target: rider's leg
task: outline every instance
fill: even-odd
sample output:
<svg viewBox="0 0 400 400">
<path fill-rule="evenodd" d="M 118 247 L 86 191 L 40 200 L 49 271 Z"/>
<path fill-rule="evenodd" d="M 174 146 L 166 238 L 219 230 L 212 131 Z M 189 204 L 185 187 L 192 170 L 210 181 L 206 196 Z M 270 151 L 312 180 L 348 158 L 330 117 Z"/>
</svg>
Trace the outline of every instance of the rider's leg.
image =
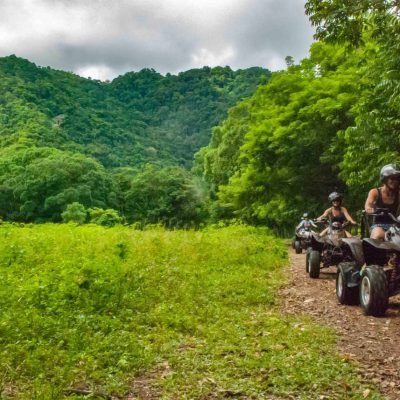
<svg viewBox="0 0 400 400">
<path fill-rule="evenodd" d="M 352 236 L 352 234 L 346 230 L 345 229 L 345 234 L 346 238 L 351 238 Z"/>
<path fill-rule="evenodd" d="M 380 240 L 384 240 L 385 234 L 385 232 L 383 228 L 379 227 L 374 227 L 371 231 L 370 238 Z"/>
<path fill-rule="evenodd" d="M 326 235 L 328 231 L 329 228 L 325 228 L 324 230 L 320 232 L 319 236 L 321 237 Z"/>
</svg>

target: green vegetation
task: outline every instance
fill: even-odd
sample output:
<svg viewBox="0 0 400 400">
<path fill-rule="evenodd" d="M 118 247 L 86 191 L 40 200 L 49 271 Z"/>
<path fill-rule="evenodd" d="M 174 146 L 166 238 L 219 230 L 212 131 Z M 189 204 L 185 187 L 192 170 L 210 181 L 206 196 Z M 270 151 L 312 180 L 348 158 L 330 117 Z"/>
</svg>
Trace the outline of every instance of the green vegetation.
<svg viewBox="0 0 400 400">
<path fill-rule="evenodd" d="M 207 195 L 199 182 L 196 182 L 191 176 L 189 172 L 179 167 L 168 167 L 160 169 L 150 165 L 135 176 L 132 181 L 131 189 L 126 192 L 126 196 L 124 202 L 126 205 L 126 215 L 133 215 L 135 220 L 140 220 L 143 224 L 160 222 L 169 227 L 198 225 L 204 218 L 204 203 Z"/>
<path fill-rule="evenodd" d="M 212 127 L 225 118 L 228 109 L 239 100 L 251 95 L 259 83 L 269 81 L 270 71 L 256 67 L 243 70 L 233 71 L 228 67 L 193 69 L 179 74 L 163 76 L 151 69 L 128 73 L 108 83 L 82 78 L 70 73 L 38 67 L 26 60 L 11 56 L 0 59 L 0 215 L 6 220 L 31 222 L 60 221 L 68 205 L 77 202 L 88 208 L 113 209 L 128 221 L 147 222 L 162 222 L 172 226 L 194 225 L 204 218 L 204 203 L 207 198 L 201 184 L 188 172 L 194 153 L 208 143 Z M 167 193 L 159 193 L 151 204 L 146 204 L 147 198 L 137 198 L 141 193 L 145 196 L 156 189 L 153 183 L 169 174 L 168 181 L 162 185 Z M 138 200 L 138 204 L 126 204 L 133 200 Z M 158 178 L 151 177 L 150 170 L 156 174 Z M 144 178 L 152 178 L 151 182 L 144 182 Z M 166 188 L 167 183 L 173 185 L 171 189 Z"/>
<path fill-rule="evenodd" d="M 63 151 L 47 147 L 31 147 L 12 145 L 0 151 L 0 215 L 7 220 L 35 222 L 54 221 L 54 222 L 75 220 L 84 222 L 86 218 L 71 214 L 69 206 L 78 202 L 85 209 L 107 209 L 116 215 L 112 219 L 120 221 L 122 215 L 128 222 L 153 223 L 161 222 L 170 227 L 198 225 L 204 218 L 205 206 L 208 196 L 199 179 L 193 178 L 189 171 L 179 166 L 163 167 L 149 164 L 134 173 L 131 168 L 119 169 L 109 172 L 97 161 L 82 154 Z"/>
<path fill-rule="evenodd" d="M 293 395 L 300 399 L 319 399 L 322 394 L 349 399 L 362 399 L 366 387 L 360 384 L 352 366 L 333 352 L 335 337 L 330 330 L 316 326 L 309 319 L 281 316 L 277 310 L 277 289 L 285 282 L 281 267 L 287 263 L 285 243 L 271 237 L 265 229 L 235 226 L 220 229 L 210 228 L 200 231 L 166 231 L 157 227 L 139 231 L 128 227 L 106 228 L 94 225 L 27 225 L 23 227 L 4 224 L 0 226 L 0 309 L 0 385 L 2 399 L 58 399 L 75 388 L 122 397 L 134 392 L 135 382 L 144 381 L 163 398 L 225 398 L 229 396 L 252 398 Z M 380 398 L 372 392 L 368 399 Z"/>
<path fill-rule="evenodd" d="M 340 134 L 355 122 L 353 107 L 359 96 L 359 89 L 363 69 L 356 65 L 359 61 L 358 54 L 349 55 L 338 46 L 315 43 L 311 49 L 310 58 L 303 60 L 300 65 L 292 66 L 286 71 L 274 74 L 269 85 L 259 87 L 254 96 L 230 110 L 228 119 L 219 127 L 214 128 L 211 144 L 196 155 L 196 171 L 200 169 L 213 190 L 218 194 L 217 218 L 230 213 L 252 223 L 261 223 L 279 227 L 287 225 L 292 226 L 294 220 L 305 210 L 318 212 L 326 201 L 327 195 L 336 187 L 344 187 L 338 176 L 339 167 L 345 148 Z"/>
<path fill-rule="evenodd" d="M 126 166 L 137 168 L 147 163 L 159 162 L 189 167 L 194 153 L 209 141 L 211 127 L 219 123 L 226 115 L 227 110 L 238 101 L 253 94 L 257 85 L 268 80 L 270 71 L 256 67 L 243 70 L 233 71 L 228 67 L 193 69 L 179 74 L 163 76 L 151 69 L 128 73 L 110 82 L 103 82 L 79 77 L 73 74 L 48 68 L 40 68 L 26 60 L 12 56 L 0 58 L 0 148 L 19 143 L 40 146 L 53 147 L 63 150 L 83 153 L 100 161 L 106 168 Z"/>
<path fill-rule="evenodd" d="M 73 202 L 73 203 L 68 204 L 64 212 L 62 212 L 61 216 L 63 220 L 63 222 L 75 222 L 79 224 L 83 224 L 87 219 L 87 212 L 85 208 L 81 203 L 77 202 Z"/>
<path fill-rule="evenodd" d="M 29 147 L 14 145 L 0 150 L 0 214 L 7 220 L 33 221 L 40 222 L 47 220 L 60 221 L 62 213 L 68 205 L 76 201 L 87 207 L 91 206 L 98 207 L 112 206 L 116 207 L 116 196 L 113 181 L 102 165 L 95 160 L 82 154 L 63 151 L 47 147 Z"/>
<path fill-rule="evenodd" d="M 399 162 L 400 90 L 399 42 L 400 24 L 397 1 L 364 1 L 354 3 L 343 0 L 309 0 L 306 9 L 317 29 L 317 38 L 322 39 L 311 46 L 309 57 L 294 65 L 289 56 L 287 70 L 274 73 L 269 84 L 258 88 L 255 95 L 230 109 L 226 121 L 214 128 L 210 144 L 197 153 L 194 171 L 203 177 L 209 186 L 212 202 L 211 211 L 214 219 L 238 217 L 251 224 L 266 224 L 282 233 L 293 225 L 304 211 L 318 216 L 326 206 L 328 193 L 337 190 L 345 193 L 347 206 L 354 212 L 362 207 L 369 189 L 378 183 L 379 171 L 384 164 Z"/>
</svg>

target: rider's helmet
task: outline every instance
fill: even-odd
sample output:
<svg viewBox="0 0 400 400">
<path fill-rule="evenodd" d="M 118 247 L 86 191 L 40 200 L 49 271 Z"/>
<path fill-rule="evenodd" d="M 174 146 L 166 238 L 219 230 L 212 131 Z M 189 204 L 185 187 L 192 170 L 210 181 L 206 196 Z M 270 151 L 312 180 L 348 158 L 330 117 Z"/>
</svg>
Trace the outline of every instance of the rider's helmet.
<svg viewBox="0 0 400 400">
<path fill-rule="evenodd" d="M 380 172 L 380 177 L 381 181 L 383 181 L 387 178 L 391 176 L 400 176 L 400 171 L 395 164 L 389 164 L 384 166 L 383 166 Z"/>
<path fill-rule="evenodd" d="M 308 213 L 304 213 L 303 215 L 303 219 L 308 218 Z"/>
<path fill-rule="evenodd" d="M 332 192 L 328 197 L 329 201 L 332 202 L 336 200 L 337 200 L 341 201 L 342 199 L 342 195 L 340 193 L 336 192 Z"/>
</svg>

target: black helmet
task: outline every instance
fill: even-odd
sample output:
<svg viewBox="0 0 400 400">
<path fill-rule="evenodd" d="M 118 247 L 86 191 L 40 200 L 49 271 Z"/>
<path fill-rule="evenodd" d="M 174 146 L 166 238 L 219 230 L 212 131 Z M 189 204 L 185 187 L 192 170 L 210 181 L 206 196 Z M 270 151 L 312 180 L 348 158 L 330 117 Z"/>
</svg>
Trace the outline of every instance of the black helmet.
<svg viewBox="0 0 400 400">
<path fill-rule="evenodd" d="M 380 172 L 380 176 L 381 182 L 390 176 L 400 176 L 400 172 L 395 164 L 389 164 L 384 166 L 383 166 Z"/>
<path fill-rule="evenodd" d="M 303 218 L 308 218 L 308 213 L 304 213 L 303 216 Z"/>
<path fill-rule="evenodd" d="M 341 202 L 342 198 L 342 195 L 340 193 L 336 192 L 332 192 L 328 197 L 329 201 L 332 202 L 336 200 L 340 200 Z"/>
</svg>

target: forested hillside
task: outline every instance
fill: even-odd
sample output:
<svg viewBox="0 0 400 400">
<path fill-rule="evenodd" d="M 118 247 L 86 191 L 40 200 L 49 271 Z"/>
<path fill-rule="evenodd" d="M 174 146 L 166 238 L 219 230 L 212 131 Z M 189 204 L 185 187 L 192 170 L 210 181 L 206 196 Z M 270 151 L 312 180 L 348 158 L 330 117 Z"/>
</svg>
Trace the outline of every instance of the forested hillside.
<svg viewBox="0 0 400 400">
<path fill-rule="evenodd" d="M 202 217 L 203 189 L 189 173 L 194 153 L 208 143 L 212 127 L 225 118 L 228 109 L 239 100 L 252 94 L 259 83 L 268 81 L 271 72 L 258 67 L 235 71 L 225 67 L 195 69 L 175 75 L 164 76 L 151 69 L 128 73 L 108 83 L 82 78 L 71 73 L 38 67 L 29 61 L 13 56 L 0 58 L 0 214 L 3 219 L 25 221 L 60 221 L 62 212 L 71 204 L 83 214 L 88 208 L 115 209 L 128 221 L 154 222 L 190 224 L 197 223 Z"/>
<path fill-rule="evenodd" d="M 128 73 L 109 82 L 85 79 L 70 73 L 39 67 L 26 60 L 11 56 L 0 59 L 0 76 L 1 106 L 0 135 L 2 147 L 28 140 L 30 144 L 53 147 L 82 153 L 94 157 L 106 167 L 139 167 L 148 162 L 159 162 L 167 164 L 190 166 L 195 151 L 209 142 L 210 128 L 225 118 L 227 110 L 239 100 L 253 94 L 257 85 L 268 80 L 270 71 L 256 67 L 243 70 L 233 71 L 228 67 L 194 69 L 175 75 L 164 76 L 151 69 Z"/>
<path fill-rule="evenodd" d="M 346 203 L 354 212 L 362 207 L 369 188 L 378 183 L 379 171 L 384 164 L 399 162 L 400 90 L 399 38 L 400 26 L 398 11 L 393 2 L 379 2 L 365 1 L 355 8 L 344 1 L 308 1 L 305 8 L 318 28 L 317 33 L 320 40 L 312 45 L 309 57 L 283 71 L 274 74 L 269 84 L 259 87 L 255 95 L 232 108 L 226 120 L 214 129 L 210 144 L 196 155 L 195 169 L 208 182 L 212 196 L 214 218 L 239 218 L 253 224 L 265 224 L 277 227 L 291 226 L 306 210 L 317 216 L 327 205 L 327 195 L 334 190 L 344 191 Z M 335 10 L 343 9 L 343 16 L 339 17 Z"/>
</svg>

